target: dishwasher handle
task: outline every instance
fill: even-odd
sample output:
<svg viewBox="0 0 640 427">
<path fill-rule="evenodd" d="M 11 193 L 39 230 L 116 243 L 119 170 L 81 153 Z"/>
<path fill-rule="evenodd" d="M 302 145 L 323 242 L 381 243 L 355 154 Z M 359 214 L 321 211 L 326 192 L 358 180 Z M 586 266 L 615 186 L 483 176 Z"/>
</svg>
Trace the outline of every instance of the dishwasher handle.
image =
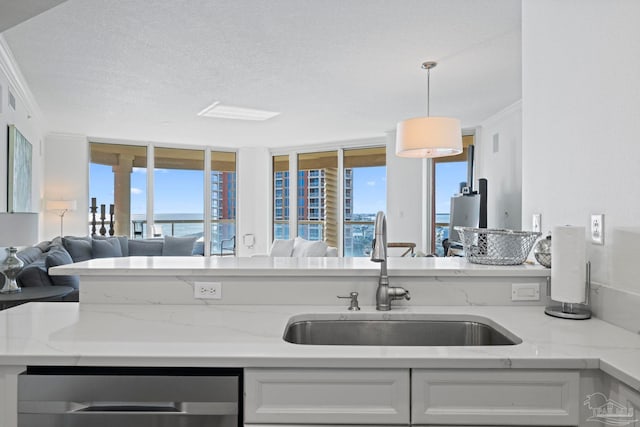
<svg viewBox="0 0 640 427">
<path fill-rule="evenodd" d="M 24 414 L 64 414 L 68 415 L 99 414 L 109 415 L 122 414 L 137 414 L 180 415 L 238 415 L 238 404 L 234 402 L 118 402 L 81 402 L 59 401 L 20 401 L 18 412 Z"/>
</svg>

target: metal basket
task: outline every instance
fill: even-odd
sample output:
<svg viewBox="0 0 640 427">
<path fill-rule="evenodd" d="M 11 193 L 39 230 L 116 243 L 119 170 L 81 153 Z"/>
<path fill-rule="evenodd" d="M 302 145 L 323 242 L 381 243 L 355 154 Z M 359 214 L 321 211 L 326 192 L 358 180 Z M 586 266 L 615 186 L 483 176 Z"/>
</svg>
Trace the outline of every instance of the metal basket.
<svg viewBox="0 0 640 427">
<path fill-rule="evenodd" d="M 522 264 L 527 259 L 528 255 L 537 239 L 542 234 L 539 232 L 517 231 L 502 229 L 493 229 L 466 227 L 453 227 L 459 234 L 462 242 L 465 255 L 468 261 L 476 264 L 499 265 L 515 265 Z"/>
</svg>

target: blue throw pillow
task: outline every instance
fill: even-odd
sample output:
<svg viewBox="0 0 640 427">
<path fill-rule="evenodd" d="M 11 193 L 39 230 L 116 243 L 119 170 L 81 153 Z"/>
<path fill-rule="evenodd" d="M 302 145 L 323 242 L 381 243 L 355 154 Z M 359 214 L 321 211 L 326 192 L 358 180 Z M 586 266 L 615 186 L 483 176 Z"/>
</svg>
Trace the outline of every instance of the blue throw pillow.
<svg viewBox="0 0 640 427">
<path fill-rule="evenodd" d="M 155 240 L 153 239 L 148 239 L 140 240 L 132 239 L 128 241 L 129 256 L 162 256 L 163 247 L 164 243 L 162 239 Z"/>
<path fill-rule="evenodd" d="M 164 236 L 164 243 L 162 253 L 163 256 L 191 256 L 193 252 L 194 247 L 197 237 L 193 236 L 189 237 L 182 237 Z"/>
<path fill-rule="evenodd" d="M 29 247 L 17 252 L 16 256 L 24 262 L 25 266 L 34 262 L 42 257 L 43 251 L 39 247 L 33 246 L 34 247 Z"/>
<path fill-rule="evenodd" d="M 74 262 L 79 262 L 89 260 L 92 258 L 92 246 L 90 238 L 79 238 L 63 237 L 62 239 L 63 245 L 72 258 Z"/>
<path fill-rule="evenodd" d="M 45 264 L 47 271 L 52 267 L 69 264 L 73 263 L 73 259 L 67 251 L 63 247 L 59 246 L 50 250 L 45 259 Z M 70 286 L 75 289 L 79 289 L 79 277 L 74 275 L 56 276 L 49 276 L 54 285 L 63 286 Z"/>
<path fill-rule="evenodd" d="M 128 237 L 126 236 L 108 236 L 94 235 L 93 238 L 95 240 L 101 240 L 118 239 L 118 240 L 120 244 L 121 251 L 121 255 L 119 255 L 124 257 L 129 256 L 128 249 Z"/>
<path fill-rule="evenodd" d="M 45 259 L 43 257 L 23 268 L 17 276 L 16 280 L 19 286 L 26 287 L 53 285 L 53 283 L 50 277 L 47 273 L 47 269 L 45 265 Z"/>
<path fill-rule="evenodd" d="M 92 250 L 93 258 L 98 258 L 121 257 L 122 253 L 120 243 L 117 238 L 113 237 L 114 238 L 100 239 L 92 239 Z"/>
</svg>

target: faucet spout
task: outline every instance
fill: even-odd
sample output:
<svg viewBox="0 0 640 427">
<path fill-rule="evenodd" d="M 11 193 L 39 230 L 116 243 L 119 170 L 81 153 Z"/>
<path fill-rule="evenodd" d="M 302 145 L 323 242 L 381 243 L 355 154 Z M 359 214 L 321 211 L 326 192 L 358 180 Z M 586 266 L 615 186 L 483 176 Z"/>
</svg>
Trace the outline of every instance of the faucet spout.
<svg viewBox="0 0 640 427">
<path fill-rule="evenodd" d="M 380 275 L 378 283 L 378 287 L 376 293 L 376 309 L 382 311 L 387 311 L 391 309 L 391 300 L 403 298 L 409 301 L 410 297 L 409 291 L 401 287 L 390 287 L 387 269 L 387 239 L 386 218 L 384 212 L 378 211 L 376 217 L 374 231 L 374 238 L 372 244 L 371 261 L 380 263 Z"/>
<path fill-rule="evenodd" d="M 374 230 L 374 239 L 372 243 L 371 261 L 376 262 L 381 262 L 386 264 L 387 258 L 387 242 L 386 219 L 385 215 L 382 211 L 378 211 L 376 216 Z"/>
</svg>

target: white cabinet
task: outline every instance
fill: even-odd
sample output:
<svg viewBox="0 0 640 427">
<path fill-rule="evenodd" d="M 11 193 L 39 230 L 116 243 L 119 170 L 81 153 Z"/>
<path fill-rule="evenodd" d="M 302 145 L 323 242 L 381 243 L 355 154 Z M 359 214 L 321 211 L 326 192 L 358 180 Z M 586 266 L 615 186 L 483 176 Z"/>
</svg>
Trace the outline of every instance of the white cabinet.
<svg viewBox="0 0 640 427">
<path fill-rule="evenodd" d="M 408 425 L 410 421 L 410 380 L 409 369 L 245 369 L 245 424 L 361 424 Z"/>
<path fill-rule="evenodd" d="M 466 425 L 577 426 L 579 417 L 579 373 L 571 371 L 509 370 L 423 370 L 419 369 L 412 372 L 412 425 Z"/>
<path fill-rule="evenodd" d="M 594 395 L 588 395 L 584 405 L 588 405 L 589 418 L 587 418 L 588 423 L 592 425 L 597 425 L 597 420 L 604 424 L 614 425 L 615 424 L 630 427 L 640 427 L 640 392 L 604 373 L 604 380 L 601 388 L 596 388 Z"/>
<path fill-rule="evenodd" d="M 448 425 L 537 426 L 577 426 L 579 417 L 579 375 L 578 371 L 504 370 L 437 370 L 415 369 L 411 372 L 407 369 L 245 369 L 245 421 L 246 425 L 273 424 L 318 425 L 323 424 L 405 425 L 444 426 Z"/>
</svg>

